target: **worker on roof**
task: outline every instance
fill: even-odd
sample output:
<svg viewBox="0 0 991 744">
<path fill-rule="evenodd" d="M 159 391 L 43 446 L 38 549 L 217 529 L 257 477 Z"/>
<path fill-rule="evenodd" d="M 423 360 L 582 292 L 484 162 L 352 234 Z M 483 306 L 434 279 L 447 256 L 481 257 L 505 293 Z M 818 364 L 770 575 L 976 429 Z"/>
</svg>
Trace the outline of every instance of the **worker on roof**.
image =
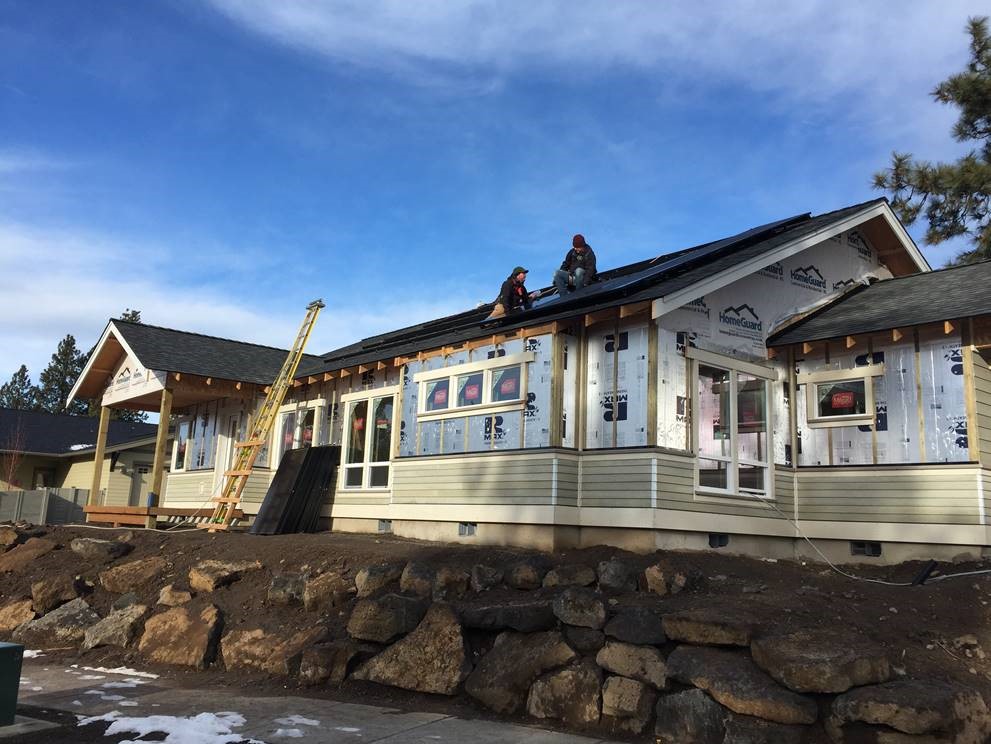
<svg viewBox="0 0 991 744">
<path fill-rule="evenodd" d="M 492 312 L 488 318 L 496 318 L 530 309 L 533 301 L 539 293 L 535 292 L 529 293 L 525 286 L 525 281 L 528 270 L 518 265 L 502 284 L 500 291 Z"/>
<path fill-rule="evenodd" d="M 554 274 L 553 283 L 559 296 L 563 296 L 565 292 L 583 288 L 596 280 L 596 256 L 581 234 L 576 234 L 573 238 L 572 245 L 560 267 Z"/>
</svg>

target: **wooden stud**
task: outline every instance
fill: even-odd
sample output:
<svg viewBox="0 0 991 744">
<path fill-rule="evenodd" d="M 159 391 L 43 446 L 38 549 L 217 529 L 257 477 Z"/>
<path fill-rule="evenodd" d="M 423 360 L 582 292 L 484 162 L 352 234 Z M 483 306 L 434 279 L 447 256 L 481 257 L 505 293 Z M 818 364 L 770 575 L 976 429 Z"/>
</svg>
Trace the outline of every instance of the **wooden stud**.
<svg viewBox="0 0 991 744">
<path fill-rule="evenodd" d="M 87 501 L 87 505 L 94 505 L 98 503 L 104 461 L 106 441 L 110 418 L 110 406 L 101 406 L 94 458 L 94 468 L 90 492 Z"/>
<path fill-rule="evenodd" d="M 166 452 L 173 399 L 173 393 L 171 389 L 165 387 L 162 392 L 154 453 L 152 476 L 152 482 L 149 494 L 148 507 L 158 507 L 161 503 L 166 461 L 171 453 Z M 153 516 L 146 521 L 146 528 L 154 528 L 157 523 Z"/>
<path fill-rule="evenodd" d="M 915 355 L 915 371 L 917 406 L 917 415 L 919 434 L 919 463 L 926 463 L 925 425 L 921 365 L 920 337 L 918 327 L 913 328 L 913 338 Z"/>
<path fill-rule="evenodd" d="M 973 318 L 968 318 L 964 330 L 961 350 L 963 358 L 963 378 L 965 397 L 965 407 L 967 418 L 968 448 L 968 458 L 975 463 L 980 461 L 980 449 L 979 434 L 977 426 L 977 408 L 974 366 L 976 365 L 974 348 L 971 342 L 974 337 L 974 329 Z"/>
<path fill-rule="evenodd" d="M 846 336 L 845 341 L 845 347 L 848 349 L 853 348 L 857 344 L 855 337 L 850 336 Z"/>
<path fill-rule="evenodd" d="M 651 306 L 651 301 L 643 301 L 643 302 L 620 306 L 619 317 L 622 319 L 637 315 L 649 310 Z"/>
<path fill-rule="evenodd" d="M 892 341 L 896 343 L 900 341 L 903 337 L 903 333 L 899 329 L 895 328 L 892 331 Z"/>
<path fill-rule="evenodd" d="M 551 375 L 549 445 L 553 447 L 563 447 L 563 437 L 562 424 L 563 420 L 564 340 L 562 336 L 558 334 L 552 335 L 551 354 Z"/>
<path fill-rule="evenodd" d="M 648 333 L 647 374 L 647 446 L 658 446 L 658 391 L 659 385 L 658 374 L 658 331 L 655 319 L 649 319 L 647 323 Z M 647 307 L 651 306 L 648 301 Z"/>
<path fill-rule="evenodd" d="M 943 331 L 946 336 L 954 332 L 955 328 L 954 323 L 948 320 L 943 322 Z"/>
</svg>

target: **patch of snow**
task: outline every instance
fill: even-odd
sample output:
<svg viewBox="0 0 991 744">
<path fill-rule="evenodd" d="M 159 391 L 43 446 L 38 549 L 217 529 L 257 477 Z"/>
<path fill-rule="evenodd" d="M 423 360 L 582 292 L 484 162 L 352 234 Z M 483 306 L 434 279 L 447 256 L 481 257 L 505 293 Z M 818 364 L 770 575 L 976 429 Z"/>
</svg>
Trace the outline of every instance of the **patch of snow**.
<svg viewBox="0 0 991 744">
<path fill-rule="evenodd" d="M 320 726 L 320 721 L 303 717 L 298 715 L 292 715 L 287 717 L 275 719 L 274 723 L 284 726 L 296 726 L 300 725 L 313 726 Z"/>
<path fill-rule="evenodd" d="M 117 688 L 122 689 L 127 689 L 134 688 L 140 685 L 147 684 L 147 682 L 143 680 L 135 678 L 130 678 L 123 681 L 114 681 L 103 683 L 101 686 L 102 688 L 113 689 Z"/>
<path fill-rule="evenodd" d="M 69 451 L 76 451 L 89 448 L 96 446 L 92 444 L 77 443 L 79 444 L 74 444 L 69 446 Z"/>
<path fill-rule="evenodd" d="M 139 702 L 126 700 L 119 703 L 119 705 L 123 707 L 137 707 Z"/>
<path fill-rule="evenodd" d="M 159 675 L 147 672 L 143 672 L 125 667 L 121 667 L 111 668 L 82 666 L 83 671 L 98 672 L 108 674 L 117 674 L 148 679 L 158 679 Z M 73 668 L 79 668 L 74 663 Z"/>
<path fill-rule="evenodd" d="M 46 654 L 39 650 L 31 650 L 27 649 L 23 651 L 23 659 L 29 659 L 42 657 Z"/>
<path fill-rule="evenodd" d="M 73 702 L 72 700 L 72 705 L 78 706 L 82 706 L 83 705 L 81 701 L 79 700 L 74 700 Z"/>
<path fill-rule="evenodd" d="M 335 730 L 348 733 L 355 733 L 361 731 L 361 728 L 351 727 L 338 726 L 333 728 Z"/>
<path fill-rule="evenodd" d="M 242 727 L 247 721 L 242 715 L 230 712 L 220 713 L 202 713 L 189 717 L 158 715 L 143 717 L 123 717 L 119 711 L 114 711 L 101 716 L 79 717 L 78 726 L 84 726 L 98 722 L 110 722 L 104 735 L 108 736 L 131 733 L 137 734 L 139 739 L 152 734 L 166 734 L 162 744 L 235 744 L 244 740 L 240 734 L 234 733 L 233 729 Z M 264 744 L 255 740 L 249 740 L 249 744 Z"/>
<path fill-rule="evenodd" d="M 299 728 L 278 728 L 272 736 L 283 738 L 302 738 L 304 734 Z"/>
<path fill-rule="evenodd" d="M 89 674 L 80 676 L 80 680 L 88 681 L 92 681 L 101 679 L 105 679 L 105 675 L 98 675 Z"/>
<path fill-rule="evenodd" d="M 36 686 L 31 688 L 32 691 L 41 691 L 45 688 L 38 686 Z"/>
<path fill-rule="evenodd" d="M 105 693 L 103 690 L 97 689 L 88 690 L 83 694 L 92 695 L 96 695 L 100 696 L 100 700 L 104 702 L 116 702 L 126 700 L 125 696 L 119 695 L 113 695 Z"/>
</svg>

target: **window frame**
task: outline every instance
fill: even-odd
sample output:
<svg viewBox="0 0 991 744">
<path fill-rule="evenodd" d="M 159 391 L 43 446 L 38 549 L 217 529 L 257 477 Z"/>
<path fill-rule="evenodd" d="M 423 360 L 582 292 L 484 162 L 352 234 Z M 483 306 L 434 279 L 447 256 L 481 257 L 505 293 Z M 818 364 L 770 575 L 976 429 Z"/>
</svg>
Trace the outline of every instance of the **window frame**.
<svg viewBox="0 0 991 744">
<path fill-rule="evenodd" d="M 341 456 L 337 489 L 345 491 L 371 491 L 380 492 L 389 491 L 392 486 L 393 471 L 392 466 L 398 440 L 401 386 L 396 385 L 344 394 L 340 396 L 340 403 L 344 407 L 341 449 Z M 375 427 L 365 424 L 364 455 L 361 463 L 348 463 L 348 459 L 351 442 L 349 434 L 349 424 L 352 410 L 354 405 L 363 401 L 367 403 L 366 418 L 370 419 L 374 412 L 374 403 L 377 399 L 393 397 L 393 404 L 388 454 L 388 459 L 384 461 L 373 461 L 369 459 L 373 450 L 372 433 Z M 387 484 L 384 486 L 371 486 L 371 468 L 389 466 Z M 356 486 L 347 486 L 347 472 L 358 468 L 362 471 L 361 484 Z"/>
<path fill-rule="evenodd" d="M 796 375 L 796 384 L 805 386 L 806 409 L 806 422 L 810 429 L 868 425 L 872 427 L 876 426 L 876 411 L 872 378 L 885 375 L 885 362 L 878 362 L 848 369 L 825 370 Z M 820 416 L 817 407 L 818 398 L 817 387 L 823 385 L 855 381 L 864 381 L 865 397 L 865 414 L 847 414 L 835 416 Z"/>
<path fill-rule="evenodd" d="M 487 415 L 522 410 L 525 406 L 527 398 L 527 377 L 528 363 L 533 362 L 535 358 L 535 351 L 518 353 L 426 371 L 419 372 L 413 375 L 413 381 L 418 384 L 417 395 L 417 421 L 427 421 L 450 418 L 479 415 Z M 493 372 L 501 368 L 520 367 L 519 396 L 512 400 L 492 401 L 492 380 Z M 457 386 L 458 378 L 477 373 L 482 373 L 482 401 L 477 404 L 457 406 L 458 391 Z M 448 379 L 448 406 L 442 409 L 426 410 L 427 398 L 426 391 L 427 383 Z"/>
<path fill-rule="evenodd" d="M 699 497 L 721 497 L 769 500 L 774 500 L 774 411 L 773 401 L 774 383 L 780 380 L 779 370 L 763 365 L 695 348 L 687 347 L 684 354 L 691 362 L 691 427 L 692 451 L 695 457 L 694 474 L 694 492 Z M 730 456 L 701 454 L 699 428 L 701 424 L 699 393 L 699 367 L 703 365 L 727 372 L 729 376 Z M 762 462 L 740 457 L 738 441 L 739 433 L 739 382 L 737 377 L 741 374 L 757 378 L 764 383 L 764 414 L 766 441 L 766 459 Z M 700 484 L 700 460 L 709 460 L 727 463 L 727 489 Z M 765 474 L 763 490 L 741 488 L 739 484 L 739 472 L 741 466 L 764 468 Z"/>
</svg>

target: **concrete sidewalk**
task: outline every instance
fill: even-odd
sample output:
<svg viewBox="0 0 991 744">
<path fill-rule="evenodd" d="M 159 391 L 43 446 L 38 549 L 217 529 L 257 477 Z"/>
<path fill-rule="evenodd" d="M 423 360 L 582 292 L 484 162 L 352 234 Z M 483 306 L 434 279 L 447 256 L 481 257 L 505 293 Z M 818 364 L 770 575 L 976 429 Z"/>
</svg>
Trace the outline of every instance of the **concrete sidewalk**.
<svg viewBox="0 0 991 744">
<path fill-rule="evenodd" d="M 405 712 L 395 709 L 293 696 L 263 697 L 241 696 L 225 691 L 172 688 L 159 679 L 46 663 L 44 658 L 24 661 L 19 702 L 26 705 L 69 712 L 81 716 L 101 716 L 115 712 L 123 734 L 128 726 L 162 726 L 156 730 L 173 732 L 178 742 L 183 740 L 178 727 L 213 731 L 219 741 L 228 741 L 222 734 L 237 734 L 248 740 L 274 744 L 294 740 L 340 744 L 352 742 L 378 742 L 382 744 L 435 744 L 473 742 L 479 744 L 522 742 L 529 744 L 608 744 L 602 740 L 507 723 L 465 719 L 434 713 Z M 65 737 L 56 740 L 72 741 L 70 732 L 62 730 Z M 208 714 L 195 721 L 188 720 L 200 714 Z"/>
</svg>

